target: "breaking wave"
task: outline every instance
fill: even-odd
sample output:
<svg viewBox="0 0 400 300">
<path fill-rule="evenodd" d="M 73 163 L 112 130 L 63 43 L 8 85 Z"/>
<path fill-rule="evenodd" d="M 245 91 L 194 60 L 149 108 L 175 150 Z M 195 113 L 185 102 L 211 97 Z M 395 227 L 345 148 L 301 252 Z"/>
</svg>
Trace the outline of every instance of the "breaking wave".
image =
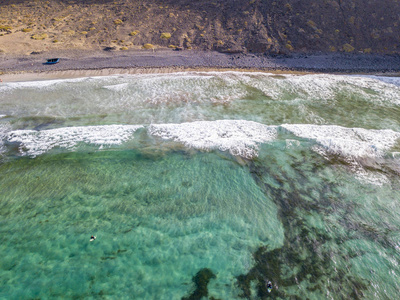
<svg viewBox="0 0 400 300">
<path fill-rule="evenodd" d="M 277 135 L 277 126 L 267 126 L 256 122 L 240 120 L 219 120 L 217 121 L 201 121 L 189 123 L 152 125 L 149 128 L 149 134 L 163 138 L 180 142 L 189 147 L 202 150 L 209 150 L 218 149 L 222 151 L 229 151 L 232 155 L 241 156 L 247 158 L 251 158 L 257 156 L 258 145 L 276 139 Z"/>
<path fill-rule="evenodd" d="M 131 125 L 108 125 L 104 126 L 69 127 L 39 131 L 31 130 L 21 130 L 13 131 L 8 134 L 8 142 L 16 142 L 21 144 L 19 148 L 23 155 L 37 156 L 50 150 L 53 148 L 58 147 L 73 150 L 80 142 L 99 146 L 101 147 L 109 145 L 118 145 L 132 138 L 133 133 L 143 126 Z"/>
<path fill-rule="evenodd" d="M 353 158 L 361 158 L 365 157 L 378 158 L 383 158 L 400 139 L 400 133 L 390 130 L 370 130 L 359 128 L 348 128 L 332 125 L 284 124 L 280 126 L 266 125 L 252 121 L 238 120 L 218 120 L 216 121 L 200 121 L 177 124 L 123 125 L 88 126 L 84 127 L 70 127 L 38 131 L 34 130 L 18 130 L 5 133 L 10 130 L 3 125 L 2 144 L 5 138 L 9 143 L 20 143 L 19 150 L 22 155 L 36 156 L 55 148 L 62 148 L 73 151 L 79 143 L 95 145 L 100 148 L 113 145 L 119 145 L 133 139 L 133 133 L 140 128 L 146 128 L 149 136 L 155 137 L 180 143 L 189 148 L 206 151 L 218 150 L 228 152 L 233 155 L 251 159 L 257 156 L 261 144 L 275 141 L 279 139 L 279 134 L 282 129 L 293 136 L 292 138 L 284 137 L 287 149 L 299 146 L 301 138 L 317 143 L 311 148 L 322 155 L 333 154 Z"/>
<path fill-rule="evenodd" d="M 4 142 L 6 138 L 8 133 L 11 129 L 11 126 L 7 123 L 3 123 L 5 124 L 0 124 L 0 156 L 6 149 L 4 145 Z"/>
<path fill-rule="evenodd" d="M 400 137 L 400 133 L 389 130 L 370 130 L 359 128 L 349 128 L 333 125 L 301 125 L 297 124 L 293 125 L 286 124 L 281 126 L 299 137 L 314 140 L 328 151 L 333 154 L 352 157 L 383 157 L 388 150 L 394 146 Z"/>
</svg>

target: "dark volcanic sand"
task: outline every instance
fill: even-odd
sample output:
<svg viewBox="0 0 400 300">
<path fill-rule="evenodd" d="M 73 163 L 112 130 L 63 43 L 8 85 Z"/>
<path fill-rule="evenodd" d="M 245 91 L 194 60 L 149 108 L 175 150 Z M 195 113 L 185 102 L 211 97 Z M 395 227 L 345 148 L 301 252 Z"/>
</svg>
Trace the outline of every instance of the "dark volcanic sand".
<svg viewBox="0 0 400 300">
<path fill-rule="evenodd" d="M 203 51 L 174 51 L 170 50 L 140 51 L 107 52 L 103 51 L 74 51 L 64 51 L 33 54 L 24 56 L 0 55 L 0 71 L 5 73 L 24 72 L 36 72 L 66 70 L 82 70 L 114 68 L 229 68 L 269 70 L 324 72 L 357 73 L 370 72 L 374 73 L 385 72 L 400 72 L 400 56 L 395 55 L 391 56 L 360 54 L 299 54 L 288 56 L 270 56 L 259 54 L 231 54 Z M 60 57 L 60 63 L 53 65 L 43 65 L 47 58 Z"/>
</svg>

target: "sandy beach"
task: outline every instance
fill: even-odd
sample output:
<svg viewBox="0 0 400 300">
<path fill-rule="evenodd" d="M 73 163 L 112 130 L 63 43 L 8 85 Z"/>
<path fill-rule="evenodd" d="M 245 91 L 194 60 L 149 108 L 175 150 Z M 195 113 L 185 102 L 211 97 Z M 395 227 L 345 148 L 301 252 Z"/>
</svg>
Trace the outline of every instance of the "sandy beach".
<svg viewBox="0 0 400 300">
<path fill-rule="evenodd" d="M 400 72 L 400 56 L 394 55 L 334 54 L 313 54 L 309 55 L 301 54 L 286 56 L 270 56 L 251 54 L 230 54 L 208 51 L 173 51 L 169 49 L 159 49 L 155 51 L 141 50 L 133 50 L 121 52 L 105 51 L 83 51 L 73 50 L 53 51 L 27 55 L 16 55 L 4 54 L 0 56 L 0 64 L 1 80 L 6 81 L 35 80 L 54 78 L 64 78 L 121 74 L 168 72 L 195 70 L 237 70 L 279 72 L 311 72 L 334 73 L 358 73 L 389 74 L 394 75 Z M 44 65 L 45 60 L 54 57 L 60 58 L 60 62 L 55 65 Z"/>
</svg>

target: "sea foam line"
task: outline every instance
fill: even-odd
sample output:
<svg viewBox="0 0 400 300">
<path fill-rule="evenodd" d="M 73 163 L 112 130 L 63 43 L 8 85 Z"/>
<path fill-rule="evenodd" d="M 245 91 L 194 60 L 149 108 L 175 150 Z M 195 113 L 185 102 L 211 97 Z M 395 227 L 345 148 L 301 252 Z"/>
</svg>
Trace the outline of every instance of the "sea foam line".
<svg viewBox="0 0 400 300">
<path fill-rule="evenodd" d="M 12 131 L 8 133 L 8 141 L 21 143 L 20 150 L 22 154 L 34 156 L 39 155 L 48 151 L 55 147 L 59 147 L 69 149 L 73 149 L 81 142 L 100 146 L 115 145 L 121 144 L 126 141 L 132 138 L 133 133 L 138 129 L 144 127 L 140 125 L 106 125 L 102 126 L 68 127 L 40 131 L 30 130 L 24 130 Z"/>
<path fill-rule="evenodd" d="M 116 125 L 61 128 L 41 131 L 25 130 L 10 131 L 9 127 L 4 127 L 1 145 L 4 139 L 11 143 L 15 142 L 20 143 L 20 152 L 24 155 L 37 156 L 56 147 L 72 150 L 80 143 L 104 146 L 121 144 L 133 138 L 133 134 L 137 129 L 145 127 L 149 135 L 181 143 L 186 147 L 208 151 L 216 150 L 227 151 L 233 155 L 251 159 L 258 156 L 259 147 L 262 143 L 266 143 L 277 139 L 280 127 L 297 137 L 314 141 L 318 144 L 311 148 L 324 157 L 334 154 L 350 158 L 375 157 L 384 157 L 387 153 L 400 139 L 400 133 L 389 130 L 370 130 L 359 128 L 348 128 L 332 125 L 286 124 L 279 126 L 271 126 L 251 121 L 239 120 L 218 120 L 214 121 L 200 121 L 177 124 L 153 124 L 148 126 L 136 125 Z M 287 148 L 292 148 L 299 145 L 300 141 L 293 139 L 287 139 Z"/>
<path fill-rule="evenodd" d="M 218 120 L 216 121 L 200 121 L 188 123 L 176 124 L 164 124 L 150 125 L 148 130 L 151 135 L 160 137 L 163 139 L 168 139 L 183 143 L 185 146 L 203 150 L 212 150 L 217 149 L 223 151 L 229 151 L 232 155 L 241 156 L 247 158 L 252 158 L 258 156 L 258 148 L 259 144 L 274 140 L 277 135 L 277 127 L 264 125 L 256 122 L 241 120 Z"/>
<path fill-rule="evenodd" d="M 388 150 L 394 146 L 400 137 L 400 133 L 390 130 L 369 130 L 361 128 L 349 128 L 333 125 L 323 125 L 285 124 L 280 126 L 282 127 L 299 137 L 315 140 L 319 144 L 325 148 L 330 153 L 351 157 L 383 157 Z"/>
<path fill-rule="evenodd" d="M 2 123 L 4 124 L 0 124 L 0 154 L 1 154 L 5 151 L 4 142 L 5 139 L 8 133 L 11 129 L 11 127 L 9 123 Z"/>
<path fill-rule="evenodd" d="M 244 97 L 249 93 L 245 86 L 254 88 L 275 100 L 289 99 L 295 94 L 300 99 L 310 101 L 334 101 L 337 95 L 349 92 L 359 94 L 367 101 L 372 101 L 376 104 L 383 105 L 389 104 L 394 105 L 400 105 L 400 95 L 399 80 L 393 77 L 354 76 L 344 75 L 320 74 L 295 75 L 291 74 L 279 75 L 280 80 L 274 74 L 260 72 L 218 71 L 203 72 L 187 71 L 184 72 L 141 74 L 132 74 L 86 77 L 67 79 L 57 79 L 38 81 L 14 82 L 6 83 L 0 86 L 0 92 L 10 91 L 21 89 L 62 89 L 69 88 L 72 83 L 85 82 L 85 89 L 95 88 L 99 85 L 113 93 L 129 92 L 136 91 L 136 86 L 145 91 L 151 100 L 153 96 L 162 95 L 166 92 L 173 95 L 176 91 L 175 85 L 180 87 L 176 90 L 182 90 L 204 101 L 225 99 L 227 101 Z M 224 89 L 216 89 L 214 85 L 219 85 L 220 80 L 224 81 Z M 188 84 L 188 80 L 194 80 L 198 82 Z M 161 101 L 150 101 L 158 104 Z M 213 92 L 206 92 L 211 88 Z"/>
</svg>

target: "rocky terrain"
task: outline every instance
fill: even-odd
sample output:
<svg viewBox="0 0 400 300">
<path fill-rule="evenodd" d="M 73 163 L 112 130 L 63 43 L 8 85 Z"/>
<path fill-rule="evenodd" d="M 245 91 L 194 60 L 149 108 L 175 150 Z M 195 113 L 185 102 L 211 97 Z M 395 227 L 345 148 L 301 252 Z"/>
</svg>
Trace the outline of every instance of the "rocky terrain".
<svg viewBox="0 0 400 300">
<path fill-rule="evenodd" d="M 52 50 L 79 49 L 121 51 L 127 50 L 168 48 L 181 50 L 213 50 L 230 53 L 266 53 L 271 55 L 278 54 L 332 52 L 390 54 L 398 54 L 400 50 L 400 0 L 394 0 L 269 0 L 115 0 L 111 1 L 105 0 L 0 0 L 0 52 L 21 55 Z"/>
</svg>

